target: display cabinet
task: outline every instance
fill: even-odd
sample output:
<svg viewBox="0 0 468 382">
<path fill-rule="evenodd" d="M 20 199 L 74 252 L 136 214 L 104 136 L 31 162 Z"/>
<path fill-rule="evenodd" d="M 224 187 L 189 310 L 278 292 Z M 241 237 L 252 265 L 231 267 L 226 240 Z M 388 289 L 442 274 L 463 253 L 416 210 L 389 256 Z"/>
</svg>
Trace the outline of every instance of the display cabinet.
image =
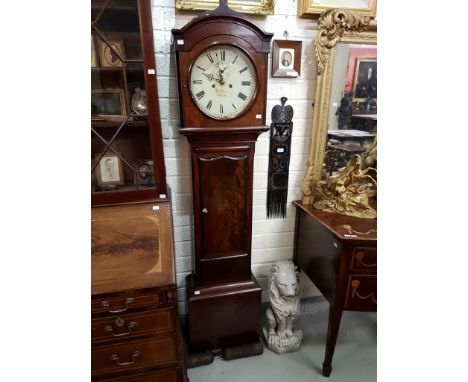
<svg viewBox="0 0 468 382">
<path fill-rule="evenodd" d="M 158 94 L 156 82 L 156 70 L 150 0 L 91 0 L 91 7 L 91 188 L 93 205 L 102 205 L 131 202 L 153 199 L 165 199 L 167 194 L 160 121 Z"/>
<path fill-rule="evenodd" d="M 91 0 L 91 187 L 92 201 L 91 224 L 91 381 L 96 382 L 110 381 L 131 382 L 145 381 L 164 382 L 181 382 L 187 380 L 184 358 L 184 347 L 178 311 L 177 287 L 175 277 L 172 219 L 170 196 L 167 189 L 162 142 L 151 14 L 151 0 Z"/>
</svg>

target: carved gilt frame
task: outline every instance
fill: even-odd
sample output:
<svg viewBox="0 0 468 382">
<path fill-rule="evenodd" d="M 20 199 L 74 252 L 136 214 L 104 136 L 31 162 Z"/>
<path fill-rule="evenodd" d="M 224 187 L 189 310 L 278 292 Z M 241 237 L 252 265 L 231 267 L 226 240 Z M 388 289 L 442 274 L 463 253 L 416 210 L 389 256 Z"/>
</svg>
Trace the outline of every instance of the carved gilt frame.
<svg viewBox="0 0 468 382">
<path fill-rule="evenodd" d="M 377 44 L 376 26 L 370 24 L 370 17 L 361 15 L 345 9 L 326 10 L 319 18 L 318 29 L 315 39 L 315 48 L 317 60 L 317 78 L 311 136 L 311 141 L 307 169 L 302 186 L 302 204 L 313 204 L 317 184 L 321 179 L 323 162 L 325 155 L 327 137 L 331 87 L 334 58 L 334 48 L 338 43 Z"/>
<path fill-rule="evenodd" d="M 247 14 L 266 15 L 274 15 L 275 0 L 258 0 L 242 1 L 230 0 L 228 4 L 230 8 L 236 11 Z M 219 4 L 219 0 L 176 0 L 176 8 L 182 10 L 188 10 L 192 11 L 203 10 L 212 10 L 218 7 Z"/>
<path fill-rule="evenodd" d="M 340 8 L 341 9 L 347 9 L 358 13 L 365 16 L 375 17 L 376 13 L 377 4 L 377 0 L 368 0 L 368 6 L 361 6 L 358 2 L 351 0 L 347 0 L 345 5 L 344 1 L 328 2 L 327 1 L 325 5 L 315 0 L 299 0 L 299 16 L 310 15 L 318 15 L 327 10 Z"/>
</svg>

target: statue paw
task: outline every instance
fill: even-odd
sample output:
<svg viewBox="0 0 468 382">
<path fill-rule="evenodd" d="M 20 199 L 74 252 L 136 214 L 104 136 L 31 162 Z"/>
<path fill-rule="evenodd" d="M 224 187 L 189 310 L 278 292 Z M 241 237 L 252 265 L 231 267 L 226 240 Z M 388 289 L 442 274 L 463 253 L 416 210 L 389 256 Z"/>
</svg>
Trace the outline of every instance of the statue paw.
<svg viewBox="0 0 468 382">
<path fill-rule="evenodd" d="M 278 336 L 274 333 L 270 333 L 268 337 L 268 342 L 273 345 L 276 345 L 277 340 Z"/>
<path fill-rule="evenodd" d="M 299 342 L 301 342 L 303 338 L 303 332 L 300 330 L 295 330 L 294 333 L 294 337 L 298 339 Z"/>
<path fill-rule="evenodd" d="M 286 330 L 285 332 L 285 336 L 288 338 L 294 337 L 293 331 L 291 330 Z"/>
<path fill-rule="evenodd" d="M 303 337 L 303 334 L 301 330 L 297 330 L 295 331 L 294 332 L 294 344 L 296 345 L 300 345 L 302 341 Z"/>
</svg>

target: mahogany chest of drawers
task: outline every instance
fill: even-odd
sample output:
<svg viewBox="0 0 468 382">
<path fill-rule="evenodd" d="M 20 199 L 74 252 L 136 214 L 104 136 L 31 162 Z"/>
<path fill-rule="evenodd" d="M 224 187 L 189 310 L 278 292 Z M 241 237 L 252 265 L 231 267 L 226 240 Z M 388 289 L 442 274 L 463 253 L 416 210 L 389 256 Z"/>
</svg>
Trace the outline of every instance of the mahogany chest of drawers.
<svg viewBox="0 0 468 382">
<path fill-rule="evenodd" d="M 92 208 L 92 245 L 91 352 L 92 381 L 139 382 L 180 382 L 186 380 L 183 341 L 180 328 L 172 251 L 172 225 L 169 203 L 146 204 Z"/>
</svg>

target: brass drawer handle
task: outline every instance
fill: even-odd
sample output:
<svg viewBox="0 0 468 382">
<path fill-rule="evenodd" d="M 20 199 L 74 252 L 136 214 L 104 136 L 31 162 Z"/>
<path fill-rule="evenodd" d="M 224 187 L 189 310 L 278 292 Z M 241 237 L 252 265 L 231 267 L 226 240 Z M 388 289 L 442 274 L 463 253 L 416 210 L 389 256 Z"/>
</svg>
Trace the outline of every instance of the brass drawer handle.
<svg viewBox="0 0 468 382">
<path fill-rule="evenodd" d="M 131 321 L 128 326 L 128 331 L 124 333 L 119 333 L 117 334 L 113 333 L 113 329 L 112 326 L 109 325 L 104 328 L 106 332 L 111 334 L 112 336 L 116 337 L 120 337 L 125 336 L 131 334 L 132 330 L 137 326 L 137 322 L 135 321 Z"/>
<path fill-rule="evenodd" d="M 357 290 L 358 286 L 359 288 L 360 282 L 359 280 L 354 280 L 351 282 L 352 292 L 352 298 L 354 298 L 356 297 L 362 300 L 371 299 L 371 301 L 375 304 L 377 304 L 377 300 L 375 296 L 372 292 L 366 296 L 361 296 Z"/>
<path fill-rule="evenodd" d="M 120 357 L 116 354 L 111 355 L 111 360 L 120 366 L 126 366 L 134 364 L 137 360 L 141 353 L 138 349 L 137 351 L 136 350 L 132 355 L 132 361 L 124 362 L 120 362 L 119 358 Z"/>
<path fill-rule="evenodd" d="M 362 266 L 363 267 L 371 268 L 377 266 L 377 263 L 373 264 L 367 264 L 362 261 L 365 255 L 366 254 L 362 251 L 358 251 L 356 254 L 356 258 L 357 264 Z"/>
<path fill-rule="evenodd" d="M 113 310 L 110 307 L 110 305 L 108 301 L 102 301 L 101 304 L 102 308 L 106 308 L 107 309 L 109 313 L 120 313 L 125 311 L 130 307 L 128 306 L 134 302 L 134 298 L 132 297 L 128 297 L 125 301 L 125 307 L 121 309 Z"/>
</svg>

